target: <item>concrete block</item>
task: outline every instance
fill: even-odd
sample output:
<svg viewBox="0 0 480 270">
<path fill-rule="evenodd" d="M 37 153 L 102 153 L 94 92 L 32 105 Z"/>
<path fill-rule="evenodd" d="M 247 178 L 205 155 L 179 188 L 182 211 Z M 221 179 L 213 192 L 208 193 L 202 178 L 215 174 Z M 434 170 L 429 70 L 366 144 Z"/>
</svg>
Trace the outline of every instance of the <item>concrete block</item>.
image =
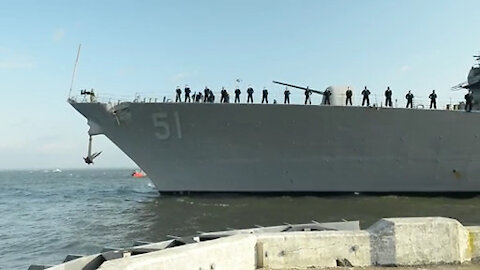
<svg viewBox="0 0 480 270">
<path fill-rule="evenodd" d="M 80 255 L 70 254 L 66 256 L 63 262 L 65 263 L 70 261 L 78 259 L 84 257 L 84 255 Z"/>
<path fill-rule="evenodd" d="M 130 254 L 128 251 L 120 250 L 113 250 L 115 251 L 102 252 L 101 254 L 105 261 L 117 259 L 125 257 L 130 256 Z"/>
<path fill-rule="evenodd" d="M 480 262 L 480 226 L 468 226 L 466 227 L 469 232 L 469 249 L 470 247 L 472 261 L 476 262 Z"/>
<path fill-rule="evenodd" d="M 437 217 L 429 217 L 427 218 L 385 218 L 372 225 L 368 230 L 371 235 L 373 262 L 378 265 L 418 265 L 448 263 L 462 263 L 470 260 L 469 241 L 469 231 L 454 219 Z"/>
<path fill-rule="evenodd" d="M 163 269 L 174 270 L 204 270 L 227 269 L 237 270 L 272 269 L 303 269 L 341 266 L 352 267 L 362 267 L 375 265 L 390 266 L 407 266 L 461 263 L 471 261 L 480 261 L 480 226 L 464 227 L 455 219 L 436 217 L 427 218 L 387 218 L 379 221 L 366 230 L 324 231 L 287 231 L 293 228 L 300 230 L 311 228 L 302 225 L 282 226 L 275 227 L 276 232 L 272 232 L 273 228 L 242 230 L 239 234 L 203 242 L 187 244 L 178 240 L 171 240 L 139 246 L 128 249 L 111 251 L 75 259 L 49 269 L 56 270 L 112 270 L 116 269 L 137 270 Z M 279 228 L 289 232 L 278 232 Z"/>
<path fill-rule="evenodd" d="M 370 242 L 370 236 L 368 232 L 364 231 L 322 231 L 318 232 L 298 232 L 257 234 L 257 262 L 259 268 L 275 269 L 306 268 L 336 267 L 338 263 L 349 263 L 354 266 L 367 266 L 371 265 Z"/>
<path fill-rule="evenodd" d="M 190 244 L 144 254 L 104 262 L 98 269 L 103 270 L 116 270 L 118 269 L 141 270 L 166 269 L 171 270 L 215 270 L 221 269 L 242 270 L 252 270 L 256 269 L 255 252 L 256 237 L 252 235 L 237 235 L 204 242 Z"/>
<path fill-rule="evenodd" d="M 99 265 L 103 263 L 104 259 L 100 254 L 96 254 L 94 255 L 86 256 L 73 260 L 67 262 L 47 269 L 51 270 L 92 270 L 97 269 Z"/>
<path fill-rule="evenodd" d="M 168 241 L 164 241 L 155 243 L 151 243 L 143 245 L 139 245 L 132 248 L 132 251 L 139 249 L 161 250 L 171 247 L 173 247 L 176 245 L 175 240 L 166 240 Z"/>
<path fill-rule="evenodd" d="M 41 270 L 48 269 L 52 266 L 40 265 L 30 265 L 28 269 L 29 270 Z"/>
<path fill-rule="evenodd" d="M 133 246 L 135 247 L 136 246 L 140 246 L 152 244 L 152 242 L 142 241 L 135 241 Z"/>
</svg>

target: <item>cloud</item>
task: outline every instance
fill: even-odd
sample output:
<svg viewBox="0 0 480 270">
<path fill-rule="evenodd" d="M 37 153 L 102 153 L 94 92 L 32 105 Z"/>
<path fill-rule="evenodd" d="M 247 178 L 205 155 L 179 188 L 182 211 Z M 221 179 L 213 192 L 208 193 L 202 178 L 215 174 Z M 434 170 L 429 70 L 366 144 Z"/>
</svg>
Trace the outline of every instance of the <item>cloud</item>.
<svg viewBox="0 0 480 270">
<path fill-rule="evenodd" d="M 118 71 L 118 75 L 121 76 L 127 76 L 131 74 L 133 69 L 124 67 L 125 68 L 120 68 Z"/>
<path fill-rule="evenodd" d="M 57 41 L 61 41 L 64 37 L 65 35 L 65 31 L 62 29 L 58 29 L 54 31 L 53 36 L 53 40 L 57 42 Z"/>
<path fill-rule="evenodd" d="M 22 69 L 31 68 L 35 66 L 34 61 L 33 61 L 31 56 L 24 54 L 18 53 L 8 48 L 4 47 L 0 47 L 0 69 Z"/>
<path fill-rule="evenodd" d="M 0 69 L 21 69 L 30 68 L 34 67 L 34 63 L 28 60 L 24 59 L 7 59 L 5 60 L 0 60 Z"/>
<path fill-rule="evenodd" d="M 185 72 L 179 72 L 181 73 L 177 73 L 172 76 L 172 81 L 176 82 L 180 82 L 185 80 L 189 75 L 189 73 Z"/>
<path fill-rule="evenodd" d="M 22 151 L 26 149 L 25 144 L 26 146 L 27 142 L 22 140 L 16 139 L 12 139 L 6 138 L 8 139 L 3 139 L 1 143 L 0 144 L 0 153 L 2 152 L 6 152 L 6 153 L 14 151 Z"/>
<path fill-rule="evenodd" d="M 410 66 L 408 65 L 403 65 L 400 69 L 401 72 L 405 72 L 409 70 L 410 70 Z"/>
<path fill-rule="evenodd" d="M 198 77 L 198 71 L 193 71 L 189 72 L 179 72 L 172 75 L 170 79 L 171 79 L 171 81 L 175 83 L 180 84 L 188 83 L 188 81 L 190 81 L 194 78 Z"/>
<path fill-rule="evenodd" d="M 37 152 L 42 154 L 51 155 L 68 154 L 78 152 L 79 149 L 77 144 L 70 142 L 64 141 L 60 141 L 58 142 L 51 142 L 40 145 L 36 148 Z"/>
</svg>

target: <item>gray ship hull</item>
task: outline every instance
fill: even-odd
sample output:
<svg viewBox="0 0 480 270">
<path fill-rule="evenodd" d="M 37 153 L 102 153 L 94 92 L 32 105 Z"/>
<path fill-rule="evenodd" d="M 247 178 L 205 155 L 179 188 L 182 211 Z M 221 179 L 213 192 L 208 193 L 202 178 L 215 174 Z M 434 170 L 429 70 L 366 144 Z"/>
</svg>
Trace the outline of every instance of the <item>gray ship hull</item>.
<svg viewBox="0 0 480 270">
<path fill-rule="evenodd" d="M 144 170 L 160 192 L 385 192 L 389 193 L 408 192 L 480 192 L 480 114 L 457 111 L 436 111 L 430 110 L 324 106 L 239 104 L 169 103 L 122 103 L 114 107 L 99 103 L 78 103 L 71 100 L 71 105 L 88 119 L 91 134 L 104 134 Z"/>
</svg>

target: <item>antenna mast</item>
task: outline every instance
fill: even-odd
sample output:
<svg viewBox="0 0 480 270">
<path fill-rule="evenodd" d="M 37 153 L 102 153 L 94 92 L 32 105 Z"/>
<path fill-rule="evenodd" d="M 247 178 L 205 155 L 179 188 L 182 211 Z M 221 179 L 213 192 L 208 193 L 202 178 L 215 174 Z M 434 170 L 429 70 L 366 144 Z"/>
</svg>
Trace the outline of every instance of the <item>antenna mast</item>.
<svg viewBox="0 0 480 270">
<path fill-rule="evenodd" d="M 68 97 L 70 100 L 73 85 L 76 71 L 76 69 L 78 62 L 81 48 L 81 44 L 79 44 L 77 54 L 76 59 L 73 70 L 72 76 L 71 83 L 69 91 Z"/>
</svg>

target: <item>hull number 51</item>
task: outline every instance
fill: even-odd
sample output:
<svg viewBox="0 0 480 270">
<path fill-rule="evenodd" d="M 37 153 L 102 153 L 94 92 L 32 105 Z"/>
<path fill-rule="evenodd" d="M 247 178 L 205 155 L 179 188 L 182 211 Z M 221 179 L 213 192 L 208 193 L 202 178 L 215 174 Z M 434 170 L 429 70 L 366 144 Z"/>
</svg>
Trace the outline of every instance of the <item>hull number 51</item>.
<svg viewBox="0 0 480 270">
<path fill-rule="evenodd" d="M 173 131 L 178 139 L 182 139 L 182 134 L 179 115 L 178 112 L 174 112 L 170 115 L 165 112 L 160 112 L 156 113 L 153 113 L 152 116 L 153 121 L 153 125 L 155 129 L 155 135 L 157 139 L 162 140 L 166 140 L 170 138 Z M 173 124 L 174 130 L 171 130 L 171 124 Z"/>
</svg>

